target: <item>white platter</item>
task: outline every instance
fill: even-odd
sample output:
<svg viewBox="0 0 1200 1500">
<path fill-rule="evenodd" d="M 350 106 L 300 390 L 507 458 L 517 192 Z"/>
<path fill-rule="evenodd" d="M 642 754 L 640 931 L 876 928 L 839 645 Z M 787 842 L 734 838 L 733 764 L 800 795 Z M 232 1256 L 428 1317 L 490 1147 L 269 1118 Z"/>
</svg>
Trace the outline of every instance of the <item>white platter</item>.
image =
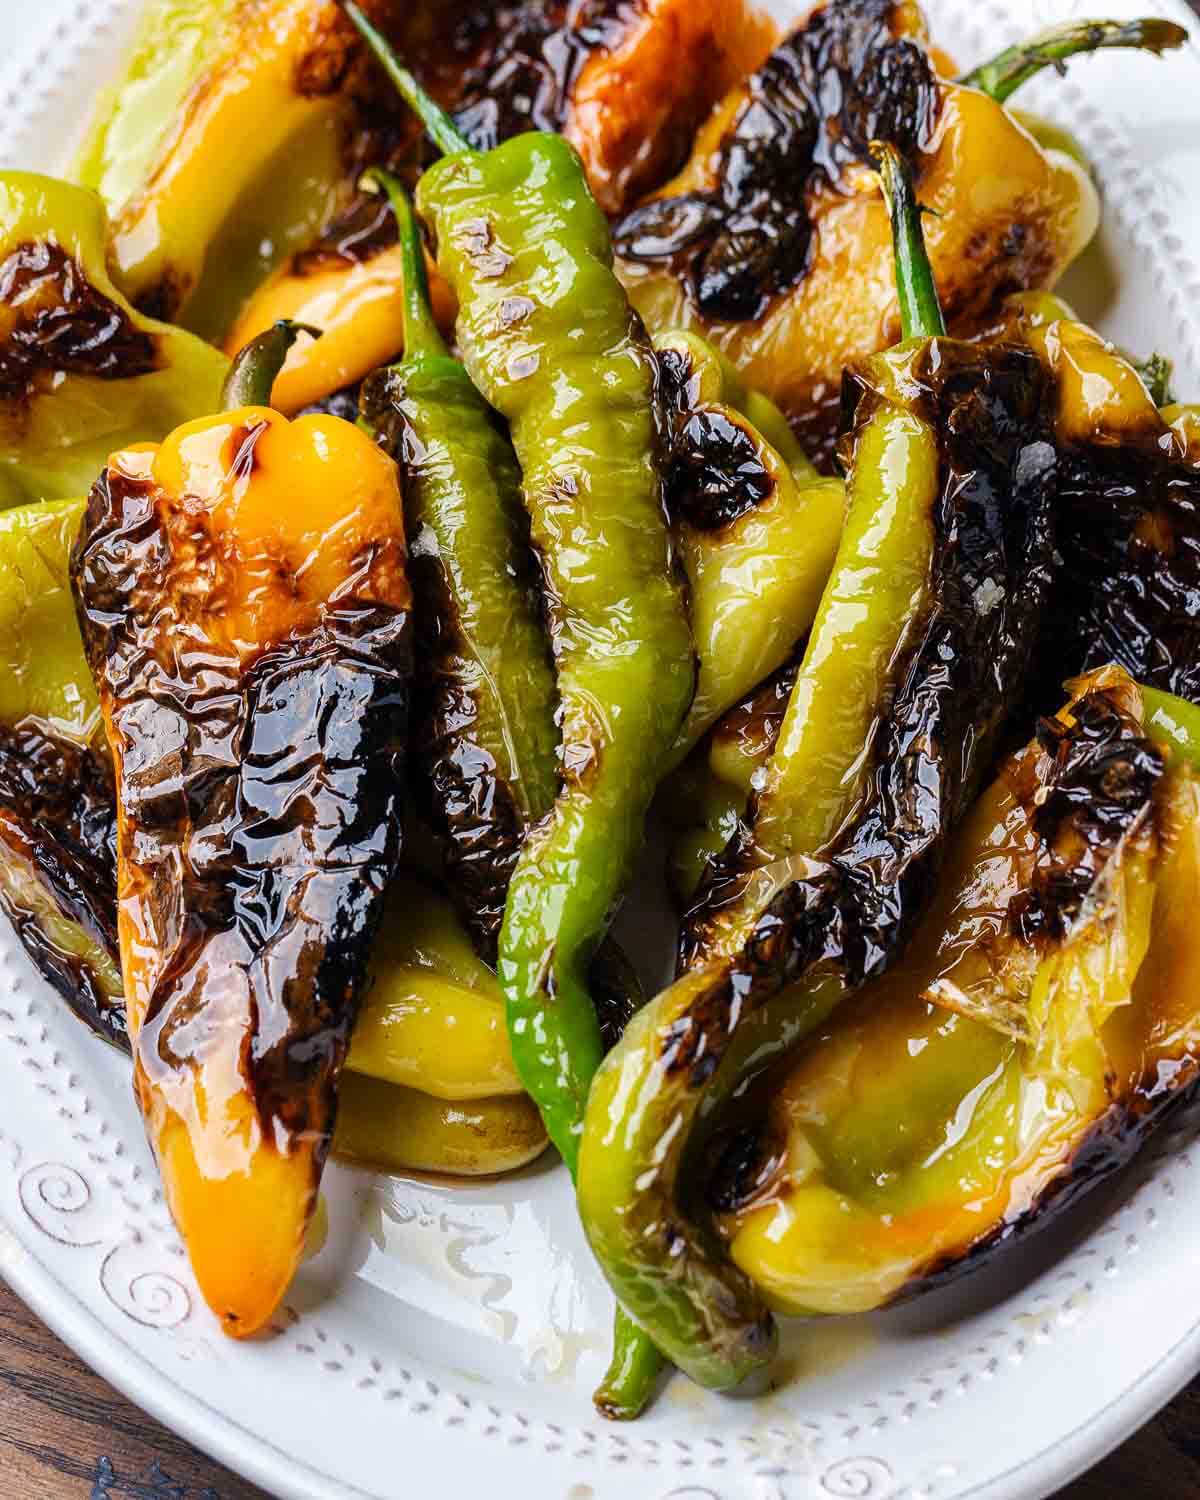
<svg viewBox="0 0 1200 1500">
<path fill-rule="evenodd" d="M 0 938 L 0 1272 L 81 1355 L 134 1400 L 200 1446 L 279 1496 L 329 1500 L 482 1494 L 502 1500 L 1034 1500 L 1053 1491 L 1136 1429 L 1200 1368 L 1200 1151 L 1183 1131 L 1157 1139 L 1149 1156 L 1062 1227 L 964 1287 L 879 1316 L 788 1329 L 776 1390 L 755 1400 L 708 1397 L 678 1377 L 644 1422 L 613 1428 L 594 1417 L 588 1396 L 604 1362 L 611 1303 L 581 1239 L 563 1172 L 542 1166 L 508 1182 L 455 1189 L 334 1169 L 326 1177 L 331 1235 L 297 1280 L 273 1336 L 244 1346 L 225 1341 L 198 1296 L 162 1202 L 123 1063 L 78 1024 L 37 976 L 6 925 Z M 1078 63 L 1067 80 L 1041 79 L 1021 101 L 1076 129 L 1099 166 L 1106 199 L 1105 231 L 1065 289 L 1083 313 L 1135 349 L 1170 352 L 1184 397 L 1200 398 L 1200 145 L 1200 50 L 1164 62 L 1123 54 Z M 60 168 L 91 97 L 116 64 L 135 17 L 135 0 L 0 0 L 0 165 Z M 965 62 L 1071 14 L 1158 12 L 1200 26 L 1181 1 L 927 0 L 937 39 Z"/>
</svg>

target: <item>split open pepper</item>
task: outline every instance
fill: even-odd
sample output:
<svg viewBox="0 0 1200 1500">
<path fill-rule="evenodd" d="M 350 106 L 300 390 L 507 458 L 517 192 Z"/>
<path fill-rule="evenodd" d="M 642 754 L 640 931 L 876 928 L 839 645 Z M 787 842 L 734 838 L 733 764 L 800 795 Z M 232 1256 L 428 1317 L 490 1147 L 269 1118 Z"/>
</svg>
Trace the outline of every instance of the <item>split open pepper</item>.
<svg viewBox="0 0 1200 1500">
<path fill-rule="evenodd" d="M 1049 573 L 1054 450 L 1045 437 L 1046 377 L 1029 351 L 1011 346 L 977 349 L 946 340 L 908 169 L 890 146 L 878 153 L 893 217 L 905 342 L 848 376 L 850 514 L 751 823 L 728 848 L 685 923 L 680 980 L 641 1012 L 597 1076 L 589 1103 L 580 1162 L 579 1203 L 588 1238 L 621 1302 L 679 1366 L 705 1386 L 729 1387 L 771 1358 L 775 1340 L 771 1317 L 751 1283 L 726 1257 L 695 1198 L 697 1151 L 721 1102 L 864 981 L 886 970 L 902 950 L 931 891 L 949 832 L 977 790 L 997 730 L 1024 683 Z"/>
</svg>

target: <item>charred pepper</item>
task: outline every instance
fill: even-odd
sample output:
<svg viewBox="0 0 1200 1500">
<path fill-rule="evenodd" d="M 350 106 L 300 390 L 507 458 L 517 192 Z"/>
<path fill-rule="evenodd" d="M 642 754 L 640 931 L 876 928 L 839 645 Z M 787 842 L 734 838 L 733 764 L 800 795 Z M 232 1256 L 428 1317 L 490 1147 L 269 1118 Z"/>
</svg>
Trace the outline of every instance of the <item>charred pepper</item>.
<svg viewBox="0 0 1200 1500">
<path fill-rule="evenodd" d="M 949 831 L 976 792 L 994 737 L 1024 679 L 1048 578 L 1055 454 L 1044 433 L 1045 377 L 1029 351 L 1016 347 L 977 349 L 945 339 L 910 176 L 894 147 L 878 154 L 895 226 L 904 342 L 847 377 L 847 403 L 852 415 L 848 522 L 751 823 L 730 846 L 685 924 L 681 979 L 640 1013 L 598 1074 L 589 1103 L 580 1165 L 579 1201 L 587 1235 L 620 1301 L 671 1358 L 702 1384 L 727 1388 L 772 1357 L 775 1335 L 771 1317 L 749 1280 L 728 1261 L 687 1186 L 699 1181 L 694 1155 L 723 1099 L 865 981 L 883 972 L 901 952 L 931 891 Z"/>
<path fill-rule="evenodd" d="M 769 1121 L 751 1149 L 743 1136 L 710 1186 L 734 1258 L 776 1308 L 794 1314 L 861 1312 L 965 1274 L 1062 1212 L 1132 1158 L 1153 1130 L 1193 1093 L 1200 1070 L 1200 957 L 1193 917 L 1200 894 L 1200 796 L 1194 771 L 1200 740 L 1173 740 L 1169 763 L 1149 703 L 1120 668 L 1108 668 L 1073 685 L 1072 699 L 1003 770 L 962 828 L 937 899 L 903 963 L 851 1001 L 804 1049 L 772 1092 Z"/>
<path fill-rule="evenodd" d="M 694 334 L 672 333 L 655 337 L 665 409 L 667 437 L 666 496 L 688 582 L 689 609 L 699 662 L 696 696 L 670 759 L 681 763 L 722 714 L 777 670 L 790 657 L 811 626 L 836 553 L 845 513 L 845 490 L 840 481 L 821 479 L 793 437 L 781 412 L 767 398 L 748 390 L 726 358 Z"/>
<path fill-rule="evenodd" d="M 377 10 L 376 19 L 414 61 L 414 70 L 447 107 L 470 145 L 484 150 L 531 128 L 561 133 L 579 150 L 593 193 L 607 213 L 622 212 L 675 171 L 695 131 L 717 98 L 761 61 L 771 44 L 774 28 L 741 0 L 592 0 L 583 8 L 563 0 L 471 0 L 448 11 L 438 0 Z M 280 317 L 318 324 L 326 333 L 321 343 L 298 345 L 278 381 L 274 404 L 289 414 L 359 381 L 403 348 L 398 306 L 401 263 L 389 226 L 356 200 L 327 223 L 318 239 L 289 257 L 252 296 L 223 342 L 232 353 Z M 434 282 L 435 305 L 447 328 L 453 323 L 453 306 L 440 278 Z M 379 149 L 364 159 L 396 160 L 383 138 Z"/>
<path fill-rule="evenodd" d="M 1021 51 L 1019 67 L 1009 54 L 958 83 L 937 76 L 920 8 L 906 0 L 829 0 L 786 38 L 758 72 L 726 96 L 700 132 L 685 170 L 615 226 L 618 270 L 651 330 L 684 326 L 702 332 L 720 346 L 751 383 L 779 402 L 814 457 L 833 458 L 842 369 L 894 340 L 898 307 L 890 277 L 862 269 L 888 265 L 888 226 L 863 170 L 872 138 L 895 141 L 917 169 L 923 198 L 932 210 L 928 240 L 943 304 L 954 332 L 973 332 L 1009 291 L 1052 286 L 1090 241 L 1099 223 L 1099 197 L 1076 153 L 1040 143 L 987 87 L 1007 97 L 1033 66 L 1056 63 L 1065 46 L 1140 45 L 1156 51 L 1183 45 L 1184 29 L 1159 19 L 1114 30 L 1103 22 Z"/>
<path fill-rule="evenodd" d="M 348 10 L 444 155 L 420 182 L 417 204 L 436 230 L 439 266 L 459 300 L 458 335 L 466 366 L 482 395 L 509 423 L 536 546 L 544 568 L 561 708 L 560 797 L 525 845 L 511 886 L 501 939 L 500 978 L 508 994 L 516 1060 L 562 1154 L 573 1166 L 584 1104 L 601 1041 L 586 986 L 586 968 L 628 875 L 656 777 L 692 699 L 695 667 L 683 600 L 675 583 L 655 456 L 653 357 L 612 272 L 607 227 L 587 187 L 576 151 L 558 137 L 534 132 L 485 153 L 473 151 L 352 4 Z"/>
<path fill-rule="evenodd" d="M 414 754 L 424 810 L 444 848 L 447 876 L 485 958 L 494 963 L 508 888 L 527 829 L 552 807 L 557 789 L 556 683 L 542 623 L 521 495 L 521 477 L 511 446 L 461 364 L 451 356 L 431 314 L 420 234 L 399 181 L 380 172 L 400 226 L 400 249 L 404 259 L 404 361 L 370 378 L 362 391 L 362 421 L 401 466 L 407 529 L 414 542 L 411 572 L 417 609 L 419 673 L 414 696 Z"/>
<path fill-rule="evenodd" d="M 197 411 L 213 408 L 229 364 L 222 355 L 185 331 L 140 315 L 111 281 L 106 262 L 107 223 L 102 201 L 93 193 L 34 173 L 0 173 L 0 507 L 34 499 L 66 499 L 85 493 L 110 452 L 135 440 L 158 438 Z"/>
<path fill-rule="evenodd" d="M 0 903 L 38 969 L 97 1034 L 129 1051 L 117 931 L 115 790 L 95 690 L 83 653 L 68 574 L 69 556 L 84 510 L 84 501 L 18 507 L 0 517 L 0 649 L 11 670 L 0 685 Z M 480 958 L 447 898 L 427 882 L 402 873 L 389 888 L 385 914 L 371 955 L 368 988 L 348 1053 L 332 1150 L 398 1169 L 505 1172 L 524 1164 L 547 1140 L 513 1066 L 504 1020 L 504 998 L 493 972 Z"/>
<path fill-rule="evenodd" d="M 117 799 L 118 932 L 137 1093 L 174 1215 L 204 1294 L 229 1334 L 247 1335 L 270 1319 L 298 1263 L 333 1125 L 337 1086 L 387 885 L 400 849 L 400 760 L 406 731 L 410 606 L 401 505 L 394 467 L 363 433 L 336 418 L 285 419 L 263 405 L 189 422 L 162 442 L 114 453 L 92 491 L 70 564 L 85 649 L 95 679 L 114 768 Z M 263 354 L 252 349 L 230 378 L 234 390 Z M 269 391 L 272 369 L 255 372 Z"/>
<path fill-rule="evenodd" d="M 562 788 L 552 810 L 527 838 L 511 883 L 500 944 L 499 976 L 506 993 L 514 1058 L 552 1138 L 574 1176 L 586 1099 L 603 1047 L 588 984 L 588 967 L 628 879 L 658 775 L 691 703 L 696 669 L 684 603 L 675 581 L 655 450 L 653 353 L 612 272 L 608 226 L 590 194 L 577 152 L 559 137 L 533 132 L 486 153 L 472 151 L 352 4 L 347 8 L 398 86 L 419 112 L 443 159 L 425 174 L 418 189 L 418 205 L 436 229 L 439 266 L 458 298 L 458 339 L 474 384 L 509 424 L 546 585 L 560 702 Z M 617 1339 L 630 1347 L 624 1375 L 644 1387 L 658 1363 L 647 1343 L 623 1323 Z"/>
<path fill-rule="evenodd" d="M 1200 624 L 1195 603 L 1200 585 L 1200 459 L 1192 443 L 1193 410 L 1177 406 L 1161 412 L 1141 370 L 1055 298 L 1028 296 L 1012 299 L 995 334 L 1028 342 L 1054 378 L 1058 392 L 1054 426 L 1061 455 L 1057 518 L 1059 563 L 1050 600 L 1035 701 L 1039 709 L 1051 706 L 1064 679 L 1115 661 L 1143 684 L 1193 702 L 1200 701 Z"/>
</svg>

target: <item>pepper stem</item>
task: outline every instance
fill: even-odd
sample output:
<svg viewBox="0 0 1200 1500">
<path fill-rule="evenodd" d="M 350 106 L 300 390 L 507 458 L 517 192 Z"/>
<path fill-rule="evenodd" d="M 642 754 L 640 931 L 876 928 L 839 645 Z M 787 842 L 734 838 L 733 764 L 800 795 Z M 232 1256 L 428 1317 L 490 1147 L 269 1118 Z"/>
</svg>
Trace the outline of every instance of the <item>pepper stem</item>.
<svg viewBox="0 0 1200 1500">
<path fill-rule="evenodd" d="M 1005 50 L 992 60 L 974 69 L 959 80 L 962 84 L 982 91 L 1001 104 L 1029 80 L 1049 66 L 1065 73 L 1065 61 L 1072 56 L 1108 49 L 1147 50 L 1159 55 L 1182 46 L 1188 41 L 1188 32 L 1178 24 L 1159 18 L 1144 18 L 1130 21 L 1082 21 L 1051 29 L 1025 43 Z"/>
<path fill-rule="evenodd" d="M 434 144 L 443 155 L 456 155 L 472 150 L 470 144 L 461 134 L 448 114 L 430 97 L 407 67 L 402 63 L 392 47 L 353 0 L 344 0 L 344 10 L 405 101 L 419 117 Z"/>
<path fill-rule="evenodd" d="M 893 144 L 872 142 L 870 151 L 879 175 L 882 191 L 891 217 L 895 250 L 896 278 L 899 297 L 903 339 L 944 337 L 946 329 L 921 225 L 921 208 L 917 200 L 912 171 L 902 154 Z"/>
<path fill-rule="evenodd" d="M 363 184 L 381 189 L 386 193 L 397 223 L 403 282 L 403 331 L 405 356 L 446 356 L 448 351 L 433 314 L 420 229 L 409 196 L 398 178 L 384 168 L 372 168 L 364 175 Z"/>
<path fill-rule="evenodd" d="M 221 408 L 226 411 L 252 406 L 269 407 L 274 385 L 290 350 L 300 335 L 305 332 L 314 338 L 321 338 L 322 329 L 288 320 L 281 320 L 250 341 L 235 357 L 222 388 Z"/>
</svg>

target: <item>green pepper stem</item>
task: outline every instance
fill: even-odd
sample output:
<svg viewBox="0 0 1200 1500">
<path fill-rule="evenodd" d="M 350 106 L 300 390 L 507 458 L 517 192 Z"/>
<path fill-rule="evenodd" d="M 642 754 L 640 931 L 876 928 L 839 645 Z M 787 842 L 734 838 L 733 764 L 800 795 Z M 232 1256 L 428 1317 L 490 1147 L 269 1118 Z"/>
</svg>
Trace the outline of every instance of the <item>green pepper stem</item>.
<svg viewBox="0 0 1200 1500">
<path fill-rule="evenodd" d="M 903 339 L 945 336 L 946 328 L 921 226 L 921 208 L 917 200 L 912 170 L 895 145 L 875 141 L 870 147 L 892 223 Z"/>
<path fill-rule="evenodd" d="M 369 20 L 354 0 L 344 0 L 344 10 L 394 84 L 405 101 L 419 117 L 434 144 L 443 155 L 455 155 L 470 151 L 471 145 L 461 134 L 450 117 L 426 92 L 408 68 L 404 66 L 387 40 Z"/>
<path fill-rule="evenodd" d="M 303 332 L 320 339 L 322 332 L 319 328 L 287 320 L 281 320 L 250 341 L 235 357 L 222 388 L 221 407 L 226 411 L 252 406 L 270 407 L 273 387 L 291 348 Z"/>
<path fill-rule="evenodd" d="M 449 352 L 433 314 L 420 229 L 409 196 L 398 178 L 384 168 L 373 168 L 364 175 L 364 183 L 378 186 L 386 193 L 397 223 L 403 282 L 403 330 L 405 358 L 419 356 L 446 356 Z"/>
<path fill-rule="evenodd" d="M 1063 73 L 1065 61 L 1072 56 L 1108 49 L 1146 50 L 1158 55 L 1183 46 L 1188 39 L 1188 32 L 1181 26 L 1160 18 L 1144 18 L 1131 21 L 1082 21 L 1051 29 L 1026 43 L 1009 48 L 990 61 L 974 69 L 959 80 L 962 84 L 981 90 L 1003 105 L 1018 88 L 1049 66 Z"/>
</svg>

